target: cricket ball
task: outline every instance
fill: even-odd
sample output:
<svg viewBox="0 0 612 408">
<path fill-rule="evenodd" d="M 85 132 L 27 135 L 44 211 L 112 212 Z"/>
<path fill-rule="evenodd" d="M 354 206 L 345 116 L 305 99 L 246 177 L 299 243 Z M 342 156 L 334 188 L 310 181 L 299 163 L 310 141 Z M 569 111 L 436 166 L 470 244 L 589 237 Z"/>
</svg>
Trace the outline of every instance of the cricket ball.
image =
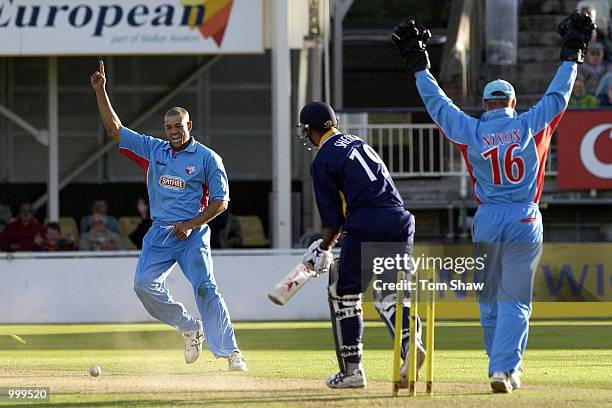
<svg viewBox="0 0 612 408">
<path fill-rule="evenodd" d="M 90 367 L 89 372 L 92 377 L 98 377 L 101 373 L 101 367 L 97 365 L 94 365 Z"/>
</svg>

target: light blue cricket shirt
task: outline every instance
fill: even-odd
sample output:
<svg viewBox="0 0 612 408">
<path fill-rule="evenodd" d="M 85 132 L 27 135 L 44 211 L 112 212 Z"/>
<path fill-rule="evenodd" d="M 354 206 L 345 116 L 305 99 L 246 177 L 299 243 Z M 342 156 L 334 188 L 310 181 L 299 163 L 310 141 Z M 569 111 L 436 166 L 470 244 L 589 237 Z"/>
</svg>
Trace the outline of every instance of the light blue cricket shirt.
<svg viewBox="0 0 612 408">
<path fill-rule="evenodd" d="M 141 167 L 145 175 L 147 186 L 152 221 L 163 222 L 185 221 L 195 217 L 207 206 L 208 200 L 213 201 L 220 200 L 229 201 L 228 179 L 220 156 L 213 151 L 191 137 L 190 142 L 184 150 L 175 152 L 168 141 L 137 133 L 123 126 L 120 130 L 120 152 Z"/>
</svg>

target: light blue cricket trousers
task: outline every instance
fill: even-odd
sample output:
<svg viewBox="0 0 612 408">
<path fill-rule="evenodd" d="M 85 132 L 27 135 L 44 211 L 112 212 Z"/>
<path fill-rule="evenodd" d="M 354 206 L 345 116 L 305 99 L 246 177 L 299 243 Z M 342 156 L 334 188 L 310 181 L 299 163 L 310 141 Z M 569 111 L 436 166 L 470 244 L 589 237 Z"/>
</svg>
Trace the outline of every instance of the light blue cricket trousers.
<svg viewBox="0 0 612 408">
<path fill-rule="evenodd" d="M 217 358 L 229 356 L 233 352 L 238 350 L 233 328 L 225 302 L 218 292 L 213 272 L 213 266 L 209 241 L 210 233 L 207 225 L 194 229 L 188 238 L 182 241 L 172 237 L 166 223 L 154 222 L 144 238 L 142 251 L 140 255 L 134 281 L 134 289 L 146 310 L 155 318 L 181 331 L 196 330 L 196 319 L 190 315 L 181 303 L 174 301 L 166 286 L 165 280 L 177 262 L 183 273 L 193 286 L 196 303 L 202 319 L 205 341 L 208 348 Z"/>
<path fill-rule="evenodd" d="M 542 220 L 537 204 L 529 203 L 510 203 L 506 204 L 481 204 L 476 213 L 473 226 L 473 240 L 487 255 L 487 275 L 485 289 L 479 296 L 480 322 L 483 329 L 484 343 L 489 360 L 489 375 L 498 371 L 511 373 L 521 367 L 521 360 L 527 344 L 533 287 L 533 281 L 541 253 L 543 235 Z"/>
</svg>

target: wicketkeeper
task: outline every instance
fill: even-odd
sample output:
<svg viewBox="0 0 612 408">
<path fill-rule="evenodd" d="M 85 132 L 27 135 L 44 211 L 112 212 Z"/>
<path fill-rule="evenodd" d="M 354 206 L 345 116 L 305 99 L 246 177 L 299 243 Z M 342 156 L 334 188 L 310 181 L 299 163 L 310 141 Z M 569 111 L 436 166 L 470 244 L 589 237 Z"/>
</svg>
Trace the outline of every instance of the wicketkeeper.
<svg viewBox="0 0 612 408">
<path fill-rule="evenodd" d="M 515 91 L 511 84 L 500 79 L 488 83 L 484 89 L 482 101 L 485 112 L 479 120 L 465 114 L 446 96 L 429 71 L 430 66 L 426 45 L 431 33 L 414 19 L 401 23 L 395 30 L 392 37 L 406 63 L 407 71 L 415 75 L 417 88 L 432 118 L 447 138 L 461 151 L 472 180 L 474 195 L 478 205 L 472 230 L 473 240 L 491 251 L 486 280 L 488 287 L 485 294 L 479 296 L 480 320 L 484 333 L 484 344 L 490 360 L 488 371 L 493 392 L 508 392 L 521 387 L 522 358 L 527 342 L 533 280 L 540 255 L 543 229 L 538 204 L 542 191 L 546 159 L 552 135 L 566 108 L 579 64 L 584 61 L 585 52 L 595 27 L 591 16 L 585 13 L 574 12 L 559 24 L 558 32 L 564 38 L 560 56 L 562 63 L 543 98 L 527 112 L 518 115 L 514 109 L 516 105 Z"/>
</svg>

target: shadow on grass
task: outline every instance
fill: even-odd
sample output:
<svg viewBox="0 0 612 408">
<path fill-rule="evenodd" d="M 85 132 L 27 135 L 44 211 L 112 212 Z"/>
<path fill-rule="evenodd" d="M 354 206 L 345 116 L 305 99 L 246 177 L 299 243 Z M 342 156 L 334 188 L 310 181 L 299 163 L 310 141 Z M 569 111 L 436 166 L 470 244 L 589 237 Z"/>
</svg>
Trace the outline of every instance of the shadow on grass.
<svg viewBox="0 0 612 408">
<path fill-rule="evenodd" d="M 86 349 L 109 350 L 141 349 L 158 350 L 179 350 L 184 346 L 179 332 L 164 331 L 111 332 L 32 335 L 23 336 L 28 343 L 24 345 L 15 342 L 8 336 L 0 336 L 0 350 L 82 350 Z M 333 341 L 331 329 L 325 328 L 262 328 L 237 329 L 236 335 L 242 348 L 246 350 L 304 351 L 313 350 L 333 350 Z M 530 329 L 529 338 L 529 349 L 609 349 L 609 340 L 612 336 L 612 325 L 593 325 L 574 328 L 564 325 L 562 326 L 535 326 Z M 482 348 L 482 333 L 480 328 L 475 326 L 436 327 L 436 350 L 473 350 Z M 391 338 L 384 327 L 368 327 L 365 331 L 364 342 L 370 350 L 392 350 Z"/>
</svg>

